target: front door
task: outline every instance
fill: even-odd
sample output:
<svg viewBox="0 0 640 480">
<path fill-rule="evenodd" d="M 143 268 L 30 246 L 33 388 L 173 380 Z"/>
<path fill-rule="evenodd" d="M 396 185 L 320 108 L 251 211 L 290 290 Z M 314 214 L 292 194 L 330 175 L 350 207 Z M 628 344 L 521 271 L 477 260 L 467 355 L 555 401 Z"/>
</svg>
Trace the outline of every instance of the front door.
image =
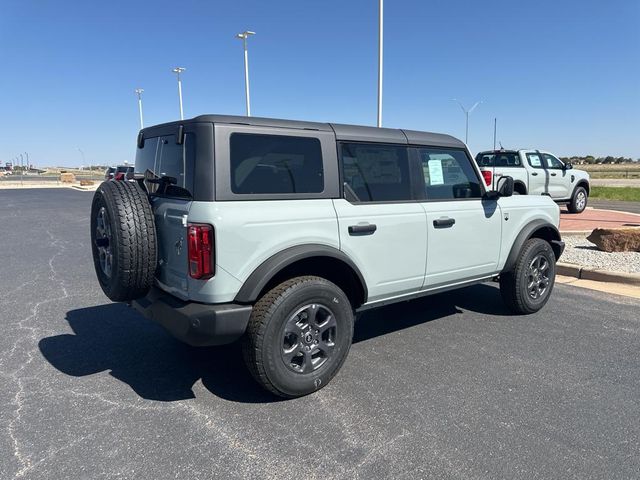
<svg viewBox="0 0 640 480">
<path fill-rule="evenodd" d="M 501 214 L 496 200 L 487 200 L 482 198 L 483 192 L 480 185 L 481 179 L 464 149 L 446 149 L 430 147 L 421 147 L 416 150 L 423 172 L 426 201 L 420 202 L 427 216 L 427 264 L 423 289 L 430 289 L 445 285 L 453 284 L 488 276 L 496 272 L 501 244 Z"/>
<path fill-rule="evenodd" d="M 549 176 L 549 193 L 552 198 L 557 199 L 565 199 L 570 197 L 570 187 L 571 183 L 570 178 L 570 173 L 564 168 L 564 164 L 557 158 L 550 154 L 542 153 L 544 164 Z"/>
<path fill-rule="evenodd" d="M 421 288 L 425 271 L 427 236 L 425 212 L 420 203 L 415 202 L 413 193 L 414 181 L 411 177 L 407 147 L 398 145 L 353 143 L 341 143 L 339 147 L 344 185 L 344 198 L 333 200 L 339 224 L 340 247 L 359 267 L 367 284 L 369 302 L 415 292 Z"/>
</svg>

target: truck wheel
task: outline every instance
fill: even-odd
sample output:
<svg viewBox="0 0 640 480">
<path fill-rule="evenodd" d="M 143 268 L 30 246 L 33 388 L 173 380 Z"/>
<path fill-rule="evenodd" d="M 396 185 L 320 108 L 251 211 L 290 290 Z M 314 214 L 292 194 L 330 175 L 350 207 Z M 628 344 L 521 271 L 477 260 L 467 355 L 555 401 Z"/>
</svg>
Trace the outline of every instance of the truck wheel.
<svg viewBox="0 0 640 480">
<path fill-rule="evenodd" d="M 500 290 L 504 301 L 509 309 L 518 314 L 529 314 L 539 311 L 547 302 L 553 289 L 555 281 L 555 256 L 549 243 L 543 239 L 533 238 L 526 241 L 519 255 L 513 270 L 500 275 Z"/>
<path fill-rule="evenodd" d="M 568 205 L 568 209 L 570 213 L 582 213 L 585 209 L 587 205 L 588 196 L 585 188 L 579 185 L 575 190 L 571 200 Z"/>
<path fill-rule="evenodd" d="M 322 278 L 313 276 L 302 276 L 283 282 L 264 295 L 254 306 L 243 343 L 243 356 L 252 375 L 264 388 L 281 397 L 290 398 L 306 395 L 324 387 L 340 369 L 346 358 L 352 342 L 354 321 L 352 307 L 346 295 L 334 284 Z"/>
<path fill-rule="evenodd" d="M 155 226 L 152 209 L 146 194 L 137 182 L 123 181 L 104 181 L 97 190 L 92 201 L 91 214 L 91 240 L 94 265 L 99 282 L 104 294 L 113 301 L 129 301 L 144 296 L 152 286 L 156 268 L 157 252 L 157 243 Z"/>
</svg>

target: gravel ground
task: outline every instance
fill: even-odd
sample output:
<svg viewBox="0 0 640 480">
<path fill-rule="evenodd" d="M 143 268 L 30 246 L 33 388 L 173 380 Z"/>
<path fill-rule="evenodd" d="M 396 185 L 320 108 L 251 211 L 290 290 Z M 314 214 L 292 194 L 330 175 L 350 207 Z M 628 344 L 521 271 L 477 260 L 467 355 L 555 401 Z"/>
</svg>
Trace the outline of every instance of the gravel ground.
<svg viewBox="0 0 640 480">
<path fill-rule="evenodd" d="M 600 268 L 606 270 L 633 273 L 640 273 L 640 252 L 619 252 L 609 253 L 598 250 L 597 247 L 586 239 L 586 235 L 567 235 L 562 237 L 565 242 L 566 248 L 561 258 L 561 262 L 577 264 L 584 266 Z"/>
</svg>

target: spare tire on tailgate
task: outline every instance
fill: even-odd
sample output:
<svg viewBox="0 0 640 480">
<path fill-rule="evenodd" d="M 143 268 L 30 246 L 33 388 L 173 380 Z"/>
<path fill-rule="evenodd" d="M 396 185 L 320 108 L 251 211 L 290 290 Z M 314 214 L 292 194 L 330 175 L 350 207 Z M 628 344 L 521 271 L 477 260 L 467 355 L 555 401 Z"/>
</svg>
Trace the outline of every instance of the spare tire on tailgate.
<svg viewBox="0 0 640 480">
<path fill-rule="evenodd" d="M 152 209 L 146 193 L 136 181 L 104 181 L 97 190 L 93 199 L 91 210 L 91 237 L 94 265 L 100 285 L 105 294 L 113 301 L 129 301 L 146 295 L 152 285 L 156 269 L 157 253 L 157 239 Z"/>
</svg>

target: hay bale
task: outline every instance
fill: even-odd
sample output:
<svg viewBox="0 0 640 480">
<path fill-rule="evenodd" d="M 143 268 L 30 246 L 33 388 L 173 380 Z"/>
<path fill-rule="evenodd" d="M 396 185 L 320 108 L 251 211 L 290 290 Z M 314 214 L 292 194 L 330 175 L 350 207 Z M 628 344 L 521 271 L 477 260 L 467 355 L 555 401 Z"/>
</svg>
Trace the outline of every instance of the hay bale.
<svg viewBox="0 0 640 480">
<path fill-rule="evenodd" d="M 72 173 L 61 173 L 60 177 L 60 181 L 64 183 L 72 183 L 76 181 L 75 175 Z"/>
</svg>

